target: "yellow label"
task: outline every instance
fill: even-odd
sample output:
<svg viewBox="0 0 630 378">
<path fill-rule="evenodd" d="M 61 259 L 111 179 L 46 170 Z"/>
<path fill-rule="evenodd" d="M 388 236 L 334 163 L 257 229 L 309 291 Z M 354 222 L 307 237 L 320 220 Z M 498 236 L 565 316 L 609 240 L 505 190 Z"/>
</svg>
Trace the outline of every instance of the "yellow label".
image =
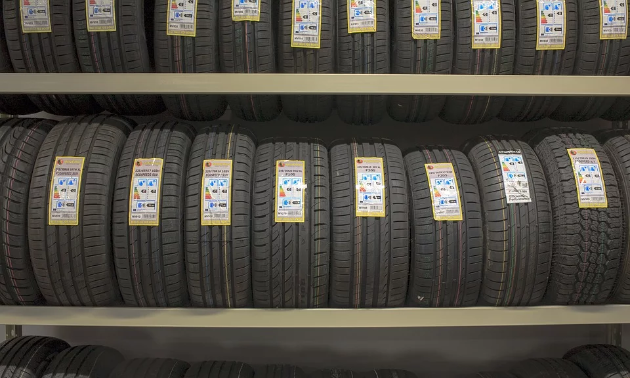
<svg viewBox="0 0 630 378">
<path fill-rule="evenodd" d="M 411 17 L 412 27 L 412 38 L 421 40 L 424 39 L 441 39 L 441 0 L 411 0 L 412 18 Z"/>
<path fill-rule="evenodd" d="M 213 159 L 203 160 L 201 190 L 201 225 L 206 226 L 227 226 L 231 225 L 231 204 L 232 170 L 233 160 Z"/>
<path fill-rule="evenodd" d="M 607 199 L 603 175 L 601 171 L 601 166 L 597 154 L 594 149 L 586 148 L 571 148 L 567 150 L 571 161 L 575 179 L 579 208 L 606 208 L 608 204 Z"/>
<path fill-rule="evenodd" d="M 377 31 L 377 11 L 376 0 L 347 0 L 347 11 L 348 33 L 375 32 Z"/>
<path fill-rule="evenodd" d="M 565 49 L 566 39 L 566 35 L 565 31 L 566 27 L 566 5 L 565 0 L 537 0 L 537 41 L 536 50 L 561 50 Z"/>
<path fill-rule="evenodd" d="M 306 189 L 305 172 L 305 162 L 300 160 L 280 160 L 276 162 L 275 209 L 275 214 L 274 218 L 275 222 L 304 222 L 304 193 Z"/>
<path fill-rule="evenodd" d="M 500 0 L 471 0 L 472 10 L 472 49 L 497 49 L 501 47 L 501 34 L 502 36 Z"/>
<path fill-rule="evenodd" d="M 55 158 L 50 185 L 49 210 L 48 225 L 69 225 L 71 226 L 79 224 L 79 205 L 82 173 L 85 159 L 84 157 L 59 156 Z"/>
<path fill-rule="evenodd" d="M 161 187 L 161 179 L 163 167 L 163 159 L 159 158 L 142 158 L 134 160 L 130 188 L 129 211 L 129 226 L 159 226 L 160 203 Z"/>
<path fill-rule="evenodd" d="M 321 0 L 292 0 L 292 20 L 291 43 L 291 47 L 296 48 L 320 48 L 321 32 Z"/>
<path fill-rule="evenodd" d="M 168 1 L 169 5 L 167 15 L 167 35 L 172 36 L 196 37 L 197 5 L 199 0 L 161 0 L 164 1 Z"/>
<path fill-rule="evenodd" d="M 599 0 L 600 12 L 600 40 L 619 39 L 627 39 L 627 20 L 628 14 L 627 5 L 627 0 Z"/>
<path fill-rule="evenodd" d="M 51 31 L 50 11 L 49 0 L 20 0 L 20 14 L 23 33 L 50 33 Z"/>
<path fill-rule="evenodd" d="M 260 0 L 232 0 L 232 21 L 253 21 L 257 22 L 260 21 Z"/>
<path fill-rule="evenodd" d="M 356 157 L 355 159 L 356 217 L 385 217 L 385 181 L 383 165 L 383 159 L 379 157 Z"/>
<path fill-rule="evenodd" d="M 452 163 L 427 163 L 425 166 L 429 188 L 431 192 L 430 198 L 432 203 L 433 217 L 435 221 L 463 221 L 463 215 L 461 207 L 461 202 L 459 188 Z"/>
<path fill-rule="evenodd" d="M 87 28 L 88 32 L 107 32 L 116 31 L 115 4 L 115 0 L 86 0 L 86 12 Z"/>
</svg>

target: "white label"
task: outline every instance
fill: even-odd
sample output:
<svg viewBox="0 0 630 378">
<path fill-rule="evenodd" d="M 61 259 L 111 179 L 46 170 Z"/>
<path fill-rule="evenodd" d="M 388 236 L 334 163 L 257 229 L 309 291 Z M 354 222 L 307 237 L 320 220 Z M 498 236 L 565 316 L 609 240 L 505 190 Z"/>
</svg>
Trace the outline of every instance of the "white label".
<svg viewBox="0 0 630 378">
<path fill-rule="evenodd" d="M 348 0 L 348 33 L 369 32 L 376 32 L 376 0 Z"/>
<path fill-rule="evenodd" d="M 572 164 L 575 177 L 579 207 L 582 208 L 603 208 L 607 207 L 607 199 L 603 177 L 601 173 L 601 166 L 595 150 L 587 148 L 573 148 L 567 150 Z"/>
<path fill-rule="evenodd" d="M 197 0 L 170 0 L 170 4 L 167 21 L 167 35 L 174 36 L 179 36 L 196 37 L 196 22 Z"/>
<path fill-rule="evenodd" d="M 385 217 L 385 192 L 384 179 L 383 162 L 382 158 L 370 157 L 357 157 L 355 160 L 356 184 L 356 217 Z"/>
<path fill-rule="evenodd" d="M 472 49 L 489 48 L 500 48 L 501 38 L 501 19 L 500 4 L 499 0 L 472 0 L 472 16 L 473 26 Z"/>
<path fill-rule="evenodd" d="M 227 226 L 231 225 L 231 193 L 232 171 L 232 160 L 204 160 L 203 165 L 202 190 L 202 204 L 201 224 L 207 226 L 218 225 Z"/>
<path fill-rule="evenodd" d="M 413 14 L 412 21 L 412 37 L 415 39 L 440 39 L 441 23 L 441 0 L 412 0 L 412 10 Z"/>
<path fill-rule="evenodd" d="M 260 21 L 260 0 L 233 0 L 232 15 L 232 21 Z"/>
<path fill-rule="evenodd" d="M 115 0 L 86 0 L 87 24 L 88 32 L 95 32 L 116 31 L 115 14 Z"/>
<path fill-rule="evenodd" d="M 318 0 L 293 0 L 293 22 L 291 47 L 310 48 L 320 48 L 321 12 L 321 2 Z"/>
<path fill-rule="evenodd" d="M 565 48 L 565 20 L 566 16 L 565 9 L 565 0 L 539 0 L 537 5 L 538 19 L 538 29 L 537 50 L 561 50 Z"/>
<path fill-rule="evenodd" d="M 441 221 L 459 221 L 463 220 L 462 212 L 460 204 L 460 197 L 459 190 L 452 163 L 430 163 L 425 165 L 425 168 L 431 192 L 431 197 L 433 209 L 433 214 L 434 220 Z"/>
<path fill-rule="evenodd" d="M 131 188 L 129 211 L 129 226 L 159 226 L 159 221 L 160 203 L 159 199 L 160 193 L 163 159 L 157 158 L 149 158 L 145 159 L 135 159 L 132 173 Z"/>
<path fill-rule="evenodd" d="M 600 0 L 601 29 L 600 30 L 600 39 L 626 39 L 627 35 L 627 0 Z"/>
<path fill-rule="evenodd" d="M 532 201 L 531 199 L 527 173 L 524 159 L 520 150 L 513 151 L 503 151 L 499 152 L 498 157 L 501 165 L 501 169 L 503 178 L 504 188 L 508 204 L 515 203 L 528 203 Z"/>
<path fill-rule="evenodd" d="M 82 173 L 85 157 L 73 157 L 61 156 L 55 158 L 55 163 L 53 169 L 53 174 L 51 180 L 49 206 L 49 225 L 78 225 L 79 203 Z"/>
<path fill-rule="evenodd" d="M 305 161 L 282 160 L 276 162 L 276 171 L 275 222 L 304 222 L 304 192 L 306 188 L 305 181 Z"/>
<path fill-rule="evenodd" d="M 22 21 L 22 33 L 42 33 L 51 32 L 50 12 L 49 1 L 47 0 L 20 0 L 20 10 Z"/>
</svg>

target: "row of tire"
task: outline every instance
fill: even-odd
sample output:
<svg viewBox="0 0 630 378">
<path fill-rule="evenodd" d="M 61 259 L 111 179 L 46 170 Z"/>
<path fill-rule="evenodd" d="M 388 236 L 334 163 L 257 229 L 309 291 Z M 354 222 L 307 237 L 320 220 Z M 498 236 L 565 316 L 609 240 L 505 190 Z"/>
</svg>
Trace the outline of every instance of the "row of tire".
<svg viewBox="0 0 630 378">
<path fill-rule="evenodd" d="M 501 0 L 502 37 L 500 49 L 471 49 L 471 0 L 441 0 L 441 40 L 415 40 L 411 34 L 412 1 L 394 0 L 379 0 L 377 7 L 377 31 L 372 33 L 348 33 L 347 0 L 322 0 L 321 49 L 291 48 L 292 0 L 281 0 L 279 5 L 270 0 L 261 0 L 261 21 L 232 22 L 232 0 L 197 0 L 197 37 L 167 36 L 166 15 L 169 4 L 167 0 L 119 0 L 115 5 L 116 32 L 88 32 L 86 25 L 86 0 L 49 0 L 52 27 L 50 33 L 22 33 L 19 0 L 3 1 L 4 25 L 0 27 L 0 72 L 37 73 L 47 72 L 128 73 L 164 72 L 169 73 L 304 73 L 421 74 L 628 75 L 630 64 L 630 44 L 628 40 L 600 40 L 599 0 L 566 0 L 566 46 L 564 50 L 536 51 L 537 3 L 526 0 Z M 582 121 L 599 117 L 611 120 L 630 119 L 630 101 L 626 98 L 590 97 L 414 96 L 314 96 L 236 95 L 224 97 L 216 95 L 35 95 L 0 96 L 0 113 L 27 114 L 39 110 L 60 115 L 96 113 L 104 110 L 123 115 L 147 115 L 162 112 L 166 107 L 177 117 L 190 120 L 215 120 L 223 114 L 228 103 L 235 116 L 248 121 L 270 121 L 282 111 L 293 121 L 318 122 L 327 119 L 335 107 L 343 122 L 354 124 L 378 123 L 388 111 L 392 118 L 405 122 L 423 122 L 439 116 L 447 122 L 463 124 L 481 123 L 496 117 L 510 121 L 531 121 L 548 117 L 564 121 Z"/>
<path fill-rule="evenodd" d="M 371 138 L 335 142 L 329 150 L 319 140 L 303 138 L 271 138 L 257 143 L 248 131 L 237 126 L 208 126 L 197 132 L 189 125 L 175 121 L 139 125 L 118 116 L 78 116 L 55 125 L 49 120 L 9 119 L 0 126 L 0 297 L 5 304 L 30 304 L 108 306 L 123 303 L 131 306 L 270 307 L 367 307 L 504 305 L 630 303 L 629 217 L 630 199 L 630 132 L 622 130 L 602 132 L 596 137 L 570 129 L 537 129 L 520 140 L 501 137 L 478 137 L 466 143 L 461 151 L 439 147 L 416 147 L 405 154 L 387 139 Z M 157 226 L 130 226 L 132 174 L 136 158 L 164 159 Z M 230 226 L 202 226 L 202 174 L 205 159 L 232 159 Z M 77 225 L 51 225 L 48 217 L 53 202 L 53 170 L 60 157 L 85 157 L 80 177 Z M 303 222 L 276 222 L 275 212 L 277 161 L 304 160 Z M 575 175 L 567 148 L 595 149 L 600 163 L 608 205 L 598 208 L 580 208 Z M 451 163 L 459 190 L 462 221 L 434 221 L 431 190 L 424 164 Z M 384 196 L 382 217 L 356 216 L 355 207 L 359 200 L 355 158 L 382 157 Z M 504 151 L 516 152 L 524 161 L 530 200 L 510 204 L 499 155 Z"/>
<path fill-rule="evenodd" d="M 268 365 L 256 370 L 242 362 L 222 362 L 206 361 L 189 364 L 180 360 L 164 358 L 139 358 L 128 360 L 118 351 L 110 347 L 85 345 L 71 347 L 64 341 L 56 338 L 37 336 L 24 336 L 7 340 L 0 345 L 0 376 L 26 378 L 73 378 L 79 376 L 86 378 L 306 378 L 416 378 L 415 374 L 404 370 L 380 369 L 364 372 L 357 372 L 346 370 L 319 370 L 307 375 L 298 367 L 287 365 Z M 515 364 L 509 372 L 480 372 L 476 377 L 487 378 L 620 378 L 630 374 L 630 352 L 620 347 L 602 344 L 591 344 L 573 348 L 562 358 L 542 358 L 525 360 Z"/>
</svg>

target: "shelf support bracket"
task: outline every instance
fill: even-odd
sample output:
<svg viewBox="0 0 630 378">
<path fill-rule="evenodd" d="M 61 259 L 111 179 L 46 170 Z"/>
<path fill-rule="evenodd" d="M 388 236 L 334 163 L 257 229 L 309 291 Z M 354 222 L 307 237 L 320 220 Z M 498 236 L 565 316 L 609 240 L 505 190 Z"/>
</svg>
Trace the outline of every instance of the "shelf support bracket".
<svg viewBox="0 0 630 378">
<path fill-rule="evenodd" d="M 22 336 L 22 326 L 20 325 L 5 325 L 5 340 L 9 340 L 13 338 L 20 337 Z"/>
<path fill-rule="evenodd" d="M 620 324 L 608 324 L 607 327 L 607 343 L 613 345 L 621 347 L 622 341 L 622 325 Z"/>
</svg>

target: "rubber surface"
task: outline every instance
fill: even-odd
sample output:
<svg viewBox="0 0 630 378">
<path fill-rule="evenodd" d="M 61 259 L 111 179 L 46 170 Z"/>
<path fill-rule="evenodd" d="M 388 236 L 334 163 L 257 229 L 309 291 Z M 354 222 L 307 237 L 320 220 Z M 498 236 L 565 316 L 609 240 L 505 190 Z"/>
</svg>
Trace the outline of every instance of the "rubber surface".
<svg viewBox="0 0 630 378">
<path fill-rule="evenodd" d="M 630 67 L 630 40 L 600 40 L 600 6 L 598 0 L 578 0 L 578 43 L 574 70 L 572 75 L 605 76 L 614 76 L 627 75 Z M 555 120 L 564 121 L 584 121 L 599 117 L 608 111 L 615 101 L 615 97 L 603 97 L 564 97 L 558 107 L 549 117 Z"/>
<path fill-rule="evenodd" d="M 416 378 L 416 375 L 408 371 L 395 369 L 378 369 L 376 370 L 372 370 L 364 373 L 360 373 L 361 378 Z"/>
<path fill-rule="evenodd" d="M 0 199 L 0 235 L 2 246 L 0 253 L 0 297 L 3 304 L 37 305 L 43 303 L 43 298 L 37 285 L 31 264 L 28 241 L 27 212 L 29 197 L 29 188 L 37 154 L 47 134 L 56 122 L 47 120 L 13 118 L 8 120 L 2 120 L 0 128 Z"/>
<path fill-rule="evenodd" d="M 472 49 L 472 10 L 471 0 L 453 0 L 453 10 L 455 37 L 453 74 L 496 75 L 511 75 L 514 69 L 515 49 L 515 36 L 516 32 L 514 0 L 501 0 L 501 18 L 502 22 L 501 43 L 501 49 Z M 505 103 L 505 96 L 449 96 L 439 116 L 445 121 L 456 124 L 473 124 L 486 122 L 497 116 Z"/>
<path fill-rule="evenodd" d="M 321 12 L 320 48 L 291 48 L 292 14 L 293 0 L 281 0 L 279 5 L 278 56 L 280 73 L 330 74 L 335 72 L 335 27 L 336 11 L 333 0 L 324 0 L 320 2 Z M 281 95 L 283 112 L 289 119 L 299 122 L 320 122 L 325 120 L 331 115 L 335 98 L 331 95 Z"/>
<path fill-rule="evenodd" d="M 256 377 L 261 378 L 306 378 L 306 374 L 298 367 L 293 366 L 289 365 L 265 365 L 261 370 L 256 372 Z"/>
<path fill-rule="evenodd" d="M 630 369 L 630 352 L 620 347 L 603 344 L 592 344 L 577 347 L 572 349 L 565 354 L 564 358 L 572 362 L 585 372 L 589 378 L 619 378 L 627 376 Z"/>
<path fill-rule="evenodd" d="M 476 377 L 481 378 L 516 378 L 513 374 L 505 372 L 479 372 L 476 376 Z"/>
<path fill-rule="evenodd" d="M 460 151 L 439 147 L 417 147 L 405 153 L 405 168 L 409 180 L 410 206 L 410 225 L 412 232 L 410 276 L 407 305 L 426 307 L 449 307 L 472 306 L 477 303 L 481 288 L 483 248 L 482 216 L 479 190 L 472 167 L 467 157 Z M 427 175 L 426 164 L 447 163 L 452 164 L 457 184 L 462 215 L 462 221 L 434 221 L 432 199 L 432 190 Z"/>
<path fill-rule="evenodd" d="M 115 349 L 102 346 L 83 345 L 73 347 L 66 349 L 57 355 L 48 366 L 42 378 L 74 378 L 78 377 L 85 378 L 108 378 L 116 366 L 121 363 L 124 359 L 123 355 Z"/>
<path fill-rule="evenodd" d="M 154 6 L 155 0 L 117 0 L 114 7 L 115 11 L 116 31 L 110 32 L 88 32 L 86 20 L 86 0 L 72 0 L 73 22 L 77 51 L 82 71 L 89 73 L 153 73 L 153 28 Z M 160 95 L 108 95 L 95 95 L 95 99 L 103 109 L 116 114 L 131 115 L 151 115 L 163 112 L 165 108 Z"/>
<path fill-rule="evenodd" d="M 483 280 L 479 303 L 496 306 L 533 305 L 537 304 L 542 300 L 550 274 L 552 249 L 552 217 L 549 193 L 541 164 L 531 147 L 524 142 L 504 137 L 475 137 L 464 144 L 463 150 L 469 157 L 479 185 L 483 213 L 484 247 Z M 529 192 L 531 203 L 508 203 L 509 198 L 506 192 L 503 176 L 503 164 L 498 155 L 505 152 L 521 154 L 527 175 Z"/>
<path fill-rule="evenodd" d="M 623 121 L 630 120 L 630 98 L 626 97 L 617 97 L 615 101 L 611 106 L 600 118 L 611 121 Z"/>
<path fill-rule="evenodd" d="M 553 217 L 553 248 L 551 276 L 544 299 L 544 303 L 561 305 L 576 304 L 592 304 L 603 303 L 610 295 L 619 270 L 622 241 L 622 206 L 619 195 L 619 188 L 610 162 L 602 147 L 593 136 L 581 133 L 569 128 L 536 129 L 525 136 L 541 161 L 550 193 Z M 601 166 L 608 202 L 608 208 L 579 208 L 576 187 L 576 181 L 567 148 L 593 148 L 596 152 Z"/>
<path fill-rule="evenodd" d="M 540 358 L 536 359 L 530 359 L 518 362 L 511 369 L 511 373 L 520 378 L 588 378 L 587 376 L 578 366 L 571 362 L 564 359 L 556 358 Z"/>
<path fill-rule="evenodd" d="M 116 271 L 122 297 L 127 305 L 146 307 L 182 307 L 188 303 L 188 292 L 185 272 L 184 231 L 186 176 L 189 152 L 195 133 L 193 127 L 185 123 L 173 122 L 154 122 L 137 126 L 125 144 L 118 168 L 116 179 L 113 212 L 113 236 Z M 163 162 L 159 200 L 159 226 L 129 226 L 130 187 L 134 161 L 138 158 L 162 158 Z"/>
<path fill-rule="evenodd" d="M 186 183 L 186 267 L 189 293 L 192 305 L 202 307 L 251 307 L 253 303 L 251 280 L 251 209 L 255 145 L 254 138 L 248 130 L 235 125 L 206 127 L 199 131 L 193 142 L 188 163 L 188 170 Z M 202 226 L 200 221 L 201 207 L 201 192 L 203 172 L 203 164 L 206 159 L 232 159 L 231 208 L 231 226 Z"/>
<path fill-rule="evenodd" d="M 579 0 L 565 0 L 564 14 L 565 20 L 565 48 L 560 50 L 537 50 L 538 33 L 537 2 L 525 0 L 515 0 L 516 10 L 516 43 L 514 75 L 571 75 L 575 64 L 578 35 L 578 20 L 577 9 Z M 508 96 L 498 117 L 503 120 L 512 122 L 535 121 L 548 117 L 560 104 L 562 97 L 529 96 L 531 97 Z"/>
<path fill-rule="evenodd" d="M 361 373 L 357 373 L 350 370 L 332 369 L 327 369 L 323 370 L 318 370 L 309 374 L 309 378 L 359 378 Z"/>
<path fill-rule="evenodd" d="M 328 307 L 329 264 L 330 256 L 330 187 L 328 151 L 320 140 L 303 138 L 272 138 L 261 142 L 256 152 L 255 161 L 253 208 L 252 276 L 255 307 L 271 308 L 280 307 Z M 304 223 L 275 222 L 275 201 L 282 201 L 275 196 L 278 191 L 276 179 L 276 164 L 282 160 L 304 160 L 304 178 L 306 187 L 303 193 Z"/>
<path fill-rule="evenodd" d="M 378 138 L 368 138 L 336 142 L 330 150 L 332 202 L 332 234 L 330 299 L 331 307 L 403 307 L 407 291 L 409 270 L 409 213 L 407 179 L 401 150 L 390 141 Z M 385 217 L 356 217 L 355 161 L 356 157 L 379 157 L 383 159 L 385 195 Z"/>
<path fill-rule="evenodd" d="M 183 378 L 254 378 L 254 371 L 249 365 L 239 362 L 218 362 L 207 361 L 201 362 L 193 363 L 187 371 Z"/>
<path fill-rule="evenodd" d="M 220 73 L 218 28 L 219 18 L 219 6 L 218 1 L 210 0 L 198 0 L 196 4 L 196 37 L 167 36 L 167 14 L 169 5 L 169 1 L 157 1 L 155 8 L 155 57 L 156 71 L 162 73 Z M 194 121 L 209 121 L 214 120 L 222 116 L 226 108 L 226 103 L 223 95 L 182 95 L 162 95 L 163 100 L 170 112 L 178 118 Z"/>
<path fill-rule="evenodd" d="M 117 365 L 109 378 L 183 378 L 190 366 L 187 362 L 180 361 L 175 359 L 165 358 L 138 358 L 125 361 Z"/>
<path fill-rule="evenodd" d="M 56 338 L 37 336 L 24 336 L 10 339 L 3 342 L 0 346 L 0 376 L 10 378 L 40 378 L 54 357 L 70 346 L 64 341 Z"/>
<path fill-rule="evenodd" d="M 115 116 L 96 115 L 74 117 L 58 124 L 50 132 L 44 141 L 37 157 L 30 187 L 28 210 L 28 236 L 32 265 L 39 288 L 49 305 L 102 306 L 117 304 L 120 300 L 112 259 L 111 228 L 111 210 L 113 195 L 113 184 L 119 160 L 126 137 L 133 125 L 131 121 Z M 78 226 L 48 226 L 49 202 L 54 163 L 57 156 L 72 156 L 85 157 L 80 184 Z"/>
<path fill-rule="evenodd" d="M 407 0 L 392 0 L 394 13 L 392 29 L 391 70 L 392 74 L 451 74 L 453 63 L 454 28 L 452 2 L 448 0 L 440 0 L 441 20 L 440 40 L 413 39 L 410 29 L 412 22 L 412 2 Z M 447 96 L 388 96 L 387 99 L 389 116 L 395 120 L 403 122 L 422 122 L 431 120 L 438 116 L 443 107 Z"/>
<path fill-rule="evenodd" d="M 389 0 L 380 0 L 376 2 L 376 32 L 366 33 L 348 33 L 348 11 L 349 5 L 347 0 L 338 0 L 337 5 L 337 73 L 348 74 L 390 74 L 390 33 Z M 345 95 L 336 97 L 336 106 L 339 117 L 345 123 L 360 125 L 376 124 L 382 120 L 386 112 L 387 97 L 382 95 Z"/>
<path fill-rule="evenodd" d="M 4 0 L 3 5 L 3 13 L 6 42 L 14 71 L 18 73 L 77 73 L 81 70 L 75 46 L 72 25 L 72 12 L 70 0 L 49 0 L 50 9 L 51 33 L 22 33 L 20 10 L 20 4 L 23 0 Z M 29 95 L 30 100 L 41 110 L 52 114 L 63 115 L 74 115 L 101 112 L 100 108 L 91 95 Z"/>
<path fill-rule="evenodd" d="M 248 21 L 232 22 L 232 0 L 219 0 L 220 8 L 219 32 L 220 44 L 220 60 L 222 73 L 275 73 L 277 69 L 275 45 L 275 24 L 273 7 L 270 0 L 260 0 L 260 21 L 256 22 Z M 281 108 L 280 97 L 275 95 L 231 95 L 226 97 L 230 109 L 237 117 L 247 121 L 271 121 L 280 114 Z"/>
</svg>

